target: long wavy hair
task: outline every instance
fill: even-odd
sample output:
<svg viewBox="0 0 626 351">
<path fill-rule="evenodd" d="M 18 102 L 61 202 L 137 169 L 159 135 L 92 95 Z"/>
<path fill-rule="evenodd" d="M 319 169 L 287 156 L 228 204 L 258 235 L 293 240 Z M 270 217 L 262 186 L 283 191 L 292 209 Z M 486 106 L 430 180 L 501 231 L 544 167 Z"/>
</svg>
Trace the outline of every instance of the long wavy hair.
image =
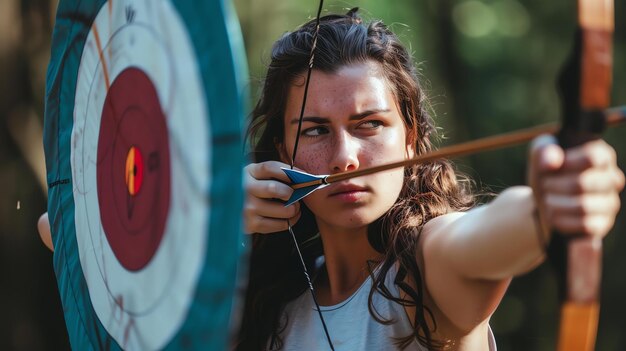
<svg viewBox="0 0 626 351">
<path fill-rule="evenodd" d="M 416 260 L 416 251 L 421 229 L 428 220 L 449 212 L 467 210 L 475 202 L 466 178 L 457 174 L 449 161 L 442 160 L 405 168 L 403 188 L 396 202 L 386 213 L 368 227 L 368 241 L 383 257 L 382 262 L 376 262 L 379 270 L 370 269 L 373 284 L 370 293 L 368 307 L 373 318 L 384 325 L 397 322 L 383 318 L 373 307 L 372 297 L 377 293 L 403 306 L 410 306 L 416 308 L 412 335 L 389 341 L 404 349 L 415 340 L 433 350 L 446 349 L 447 340 L 434 340 L 431 336 L 436 329 L 436 322 L 424 302 L 422 274 Z M 381 20 L 364 24 L 355 7 L 345 15 L 328 15 L 321 18 L 314 63 L 315 69 L 328 73 L 336 72 L 343 67 L 370 61 L 377 62 L 400 108 L 407 134 L 407 145 L 413 145 L 416 155 L 430 152 L 436 133 L 428 102 L 420 86 L 417 71 L 412 57 L 393 32 Z M 300 263 L 288 232 L 268 235 L 253 234 L 253 246 L 250 259 L 250 279 L 245 301 L 244 314 L 237 344 L 237 350 L 263 350 L 270 346 L 277 349 L 282 347 L 281 333 L 287 325 L 289 316 L 283 316 L 285 305 L 306 291 L 307 286 Z M 284 143 L 283 121 L 288 90 L 295 80 L 306 73 L 315 25 L 311 20 L 293 32 L 286 34 L 274 44 L 269 65 L 260 98 L 252 113 L 247 138 L 251 146 L 253 161 L 281 160 L 277 146 Z M 302 204 L 302 215 L 294 230 L 298 235 L 305 262 L 312 272 L 318 271 L 323 251 L 314 218 L 310 211 Z M 385 284 L 386 273 L 398 269 L 394 283 L 406 298 L 393 295 Z"/>
</svg>

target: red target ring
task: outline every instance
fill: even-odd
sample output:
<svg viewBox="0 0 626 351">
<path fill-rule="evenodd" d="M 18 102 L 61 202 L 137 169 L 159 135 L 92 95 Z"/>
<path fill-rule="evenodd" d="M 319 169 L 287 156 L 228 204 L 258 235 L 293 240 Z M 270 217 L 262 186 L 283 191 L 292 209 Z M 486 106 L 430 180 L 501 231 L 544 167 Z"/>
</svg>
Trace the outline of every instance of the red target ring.
<svg viewBox="0 0 626 351">
<path fill-rule="evenodd" d="M 170 158 L 167 125 L 155 87 L 147 75 L 138 68 L 127 68 L 116 77 L 107 92 L 102 113 L 97 150 L 97 188 L 101 222 L 107 239 L 116 258 L 124 268 L 130 271 L 142 270 L 153 258 L 162 240 L 170 203 Z"/>
</svg>

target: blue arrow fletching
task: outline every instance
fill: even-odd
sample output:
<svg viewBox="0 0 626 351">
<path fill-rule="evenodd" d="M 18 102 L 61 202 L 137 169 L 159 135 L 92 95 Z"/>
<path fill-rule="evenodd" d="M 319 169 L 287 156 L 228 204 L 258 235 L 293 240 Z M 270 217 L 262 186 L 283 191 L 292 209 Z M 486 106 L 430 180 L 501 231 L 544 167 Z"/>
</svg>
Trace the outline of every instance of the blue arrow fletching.
<svg viewBox="0 0 626 351">
<path fill-rule="evenodd" d="M 293 184 L 297 184 L 324 179 L 327 175 L 314 175 L 304 172 L 286 168 L 281 168 L 289 178 Z M 311 193 L 316 190 L 324 187 L 328 185 L 326 182 L 321 184 L 311 185 L 311 186 L 298 189 L 295 189 L 288 201 L 286 202 L 285 206 L 288 206 L 296 202 L 305 197 Z"/>
<path fill-rule="evenodd" d="M 308 187 L 298 189 L 294 190 L 294 191 L 288 201 L 286 202 L 285 207 L 289 206 L 294 203 L 305 197 L 314 191 L 321 187 L 326 186 L 323 184 L 321 185 L 315 185 Z"/>
<path fill-rule="evenodd" d="M 281 167 L 281 168 L 286 174 L 292 182 L 294 184 L 298 184 L 311 181 L 322 180 L 326 177 L 325 175 L 317 176 L 319 175 L 314 175 L 304 172 L 287 168 Z"/>
</svg>

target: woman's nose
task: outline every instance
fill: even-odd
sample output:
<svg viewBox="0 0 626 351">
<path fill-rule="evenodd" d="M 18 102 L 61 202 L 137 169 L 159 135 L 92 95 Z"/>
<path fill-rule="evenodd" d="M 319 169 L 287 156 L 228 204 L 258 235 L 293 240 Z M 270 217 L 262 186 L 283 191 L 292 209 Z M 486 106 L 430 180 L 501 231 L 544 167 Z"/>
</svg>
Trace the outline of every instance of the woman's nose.
<svg viewBox="0 0 626 351">
<path fill-rule="evenodd" d="M 359 158 L 360 144 L 358 138 L 355 138 L 346 131 L 343 131 L 337 134 L 333 141 L 333 145 L 330 166 L 332 173 L 336 173 L 355 170 L 359 168 Z"/>
</svg>

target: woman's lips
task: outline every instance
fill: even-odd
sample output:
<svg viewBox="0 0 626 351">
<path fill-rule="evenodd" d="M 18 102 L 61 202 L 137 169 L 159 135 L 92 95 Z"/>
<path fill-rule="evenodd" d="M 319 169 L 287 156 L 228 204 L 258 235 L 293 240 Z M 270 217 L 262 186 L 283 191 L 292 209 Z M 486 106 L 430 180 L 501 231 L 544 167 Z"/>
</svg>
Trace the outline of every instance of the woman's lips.
<svg viewBox="0 0 626 351">
<path fill-rule="evenodd" d="M 365 194 L 369 192 L 369 188 L 367 187 L 354 184 L 339 184 L 332 188 L 329 197 L 342 201 L 351 202 L 355 202 L 362 198 Z"/>
</svg>

